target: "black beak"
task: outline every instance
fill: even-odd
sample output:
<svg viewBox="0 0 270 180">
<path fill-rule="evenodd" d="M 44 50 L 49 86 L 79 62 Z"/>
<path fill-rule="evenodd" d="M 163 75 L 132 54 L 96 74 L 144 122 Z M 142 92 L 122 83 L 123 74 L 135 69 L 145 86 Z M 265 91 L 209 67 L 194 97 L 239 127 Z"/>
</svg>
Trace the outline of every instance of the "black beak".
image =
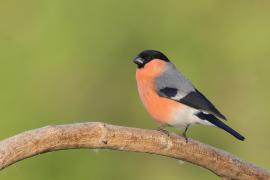
<svg viewBox="0 0 270 180">
<path fill-rule="evenodd" d="M 133 61 L 133 62 L 139 66 L 142 66 L 144 63 L 144 59 L 140 57 L 139 58 L 138 56 L 134 58 Z"/>
</svg>

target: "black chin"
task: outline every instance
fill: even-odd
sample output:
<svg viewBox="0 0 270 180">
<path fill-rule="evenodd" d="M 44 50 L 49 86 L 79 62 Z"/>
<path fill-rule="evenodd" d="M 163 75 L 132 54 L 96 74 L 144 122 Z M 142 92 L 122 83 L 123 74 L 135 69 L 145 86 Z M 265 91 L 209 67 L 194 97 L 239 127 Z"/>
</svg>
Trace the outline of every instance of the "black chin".
<svg viewBox="0 0 270 180">
<path fill-rule="evenodd" d="M 145 64 L 137 64 L 137 68 L 139 69 L 143 68 Z"/>
</svg>

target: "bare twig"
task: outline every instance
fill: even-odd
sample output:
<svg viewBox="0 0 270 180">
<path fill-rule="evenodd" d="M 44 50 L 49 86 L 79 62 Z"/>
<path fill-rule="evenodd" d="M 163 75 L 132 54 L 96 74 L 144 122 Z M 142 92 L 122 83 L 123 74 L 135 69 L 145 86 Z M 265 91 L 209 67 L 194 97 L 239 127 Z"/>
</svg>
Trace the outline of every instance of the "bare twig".
<svg viewBox="0 0 270 180">
<path fill-rule="evenodd" d="M 173 134 L 169 136 L 163 133 L 153 130 L 148 130 L 116 126 L 97 122 L 91 122 L 87 123 L 81 123 L 75 124 L 50 126 L 25 132 L 4 140 L 0 142 L 0 169 L 3 169 L 8 166 L 26 158 L 50 151 L 78 148 L 102 148 L 126 151 L 151 153 L 187 161 L 207 169 L 224 179 L 270 179 L 270 173 L 265 170 L 240 159 L 228 153 L 218 149 L 191 139 L 190 138 L 187 144 L 185 138 Z"/>
</svg>

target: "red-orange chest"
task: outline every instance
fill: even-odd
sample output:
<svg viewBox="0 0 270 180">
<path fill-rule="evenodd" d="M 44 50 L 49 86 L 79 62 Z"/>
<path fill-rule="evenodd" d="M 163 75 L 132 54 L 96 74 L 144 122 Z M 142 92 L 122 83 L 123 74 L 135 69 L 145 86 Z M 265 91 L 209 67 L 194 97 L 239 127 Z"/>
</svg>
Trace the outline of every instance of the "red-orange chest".
<svg viewBox="0 0 270 180">
<path fill-rule="evenodd" d="M 142 70 L 143 71 L 137 71 L 136 74 L 137 83 L 139 94 L 140 97 L 145 107 L 148 112 L 152 117 L 153 118 L 160 123 L 164 124 L 165 123 L 169 123 L 172 119 L 173 114 L 172 113 L 176 110 L 174 109 L 180 108 L 180 104 L 174 101 L 167 98 L 162 97 L 158 95 L 156 87 L 156 80 L 153 76 L 149 76 L 147 73 Z"/>
</svg>

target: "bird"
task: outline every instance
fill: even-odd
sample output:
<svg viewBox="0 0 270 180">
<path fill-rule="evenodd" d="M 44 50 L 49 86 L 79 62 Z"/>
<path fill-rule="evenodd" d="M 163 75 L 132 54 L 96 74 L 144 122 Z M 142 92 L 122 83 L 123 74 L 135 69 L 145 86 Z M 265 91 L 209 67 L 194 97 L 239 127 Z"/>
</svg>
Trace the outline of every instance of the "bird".
<svg viewBox="0 0 270 180">
<path fill-rule="evenodd" d="M 137 55 L 132 61 L 137 65 L 136 72 L 136 79 L 139 96 L 145 108 L 152 118 L 160 125 L 157 130 L 170 134 L 165 128 L 170 127 L 174 127 L 178 129 L 184 129 L 182 134 L 188 143 L 187 132 L 188 128 L 196 124 L 199 124 L 217 127 L 224 130 L 239 140 L 244 141 L 245 137 L 224 123 L 222 120 L 227 120 L 227 118 L 193 85 L 191 81 L 184 76 L 169 59 L 169 58 L 159 51 L 155 50 L 144 50 Z"/>
</svg>

